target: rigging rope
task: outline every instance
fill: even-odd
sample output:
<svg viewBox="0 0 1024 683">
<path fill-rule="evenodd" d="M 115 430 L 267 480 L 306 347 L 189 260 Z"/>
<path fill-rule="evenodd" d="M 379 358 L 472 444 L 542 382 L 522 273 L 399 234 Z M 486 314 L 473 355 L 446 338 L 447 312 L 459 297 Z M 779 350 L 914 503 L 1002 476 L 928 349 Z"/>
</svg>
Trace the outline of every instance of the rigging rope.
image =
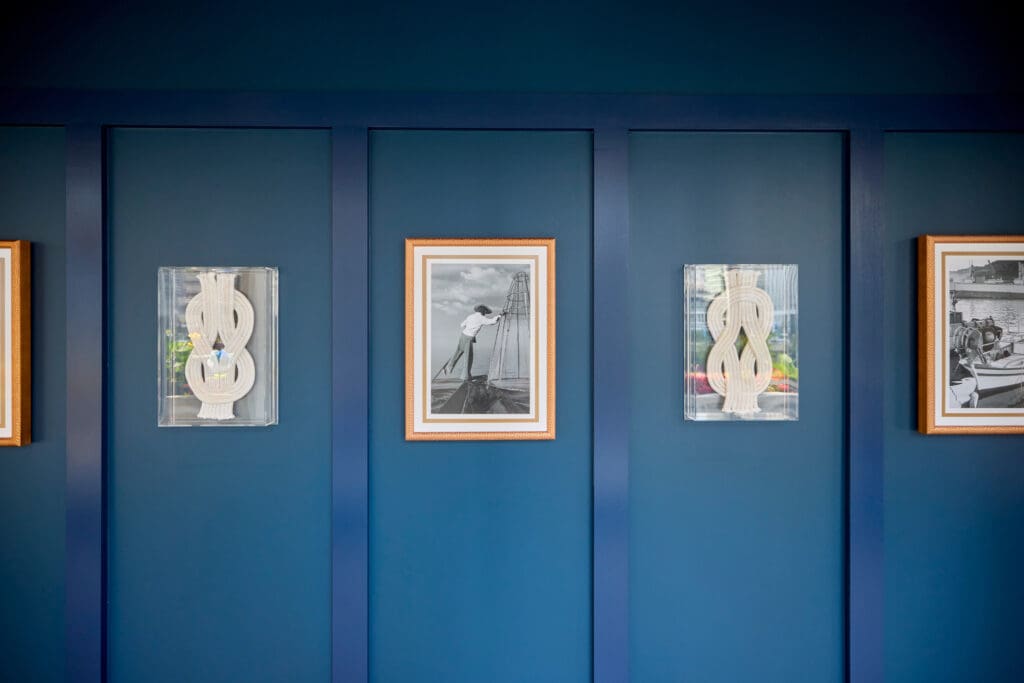
<svg viewBox="0 0 1024 683">
<path fill-rule="evenodd" d="M 492 383 L 496 381 L 529 378 L 529 362 L 523 364 L 521 336 L 525 333 L 526 337 L 525 351 L 529 357 L 530 311 L 530 299 L 529 276 L 525 271 L 514 274 L 509 287 L 493 345 L 488 373 L 488 381 Z"/>
</svg>

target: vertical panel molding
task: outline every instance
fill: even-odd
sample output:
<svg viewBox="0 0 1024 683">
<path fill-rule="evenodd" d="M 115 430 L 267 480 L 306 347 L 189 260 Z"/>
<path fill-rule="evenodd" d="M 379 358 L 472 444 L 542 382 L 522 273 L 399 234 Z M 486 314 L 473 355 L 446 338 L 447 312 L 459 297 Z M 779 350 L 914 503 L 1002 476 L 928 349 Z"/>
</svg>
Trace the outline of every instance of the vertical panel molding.
<svg viewBox="0 0 1024 683">
<path fill-rule="evenodd" d="M 100 126 L 70 125 L 66 131 L 66 323 L 67 343 L 66 508 L 66 680 L 73 683 L 102 683 L 104 676 L 105 627 L 104 459 L 103 454 L 104 357 L 103 134 Z"/>
<path fill-rule="evenodd" d="M 332 132 L 332 396 L 332 682 L 337 683 L 364 683 L 368 678 L 368 333 L 368 130 L 362 127 L 346 128 L 335 127 Z"/>
<path fill-rule="evenodd" d="M 629 373 L 627 348 L 629 233 L 628 178 L 628 132 L 625 128 L 594 130 L 594 193 L 593 388 L 593 680 L 597 683 L 626 683 L 629 679 L 629 506 Z"/>
<path fill-rule="evenodd" d="M 848 669 L 850 683 L 880 683 L 884 677 L 884 625 L 883 502 L 884 486 L 883 429 L 883 373 L 868 370 L 883 367 L 884 343 L 878 339 L 878 323 L 884 316 L 883 132 L 878 129 L 853 129 L 849 135 L 849 316 L 849 356 L 848 549 Z"/>
</svg>

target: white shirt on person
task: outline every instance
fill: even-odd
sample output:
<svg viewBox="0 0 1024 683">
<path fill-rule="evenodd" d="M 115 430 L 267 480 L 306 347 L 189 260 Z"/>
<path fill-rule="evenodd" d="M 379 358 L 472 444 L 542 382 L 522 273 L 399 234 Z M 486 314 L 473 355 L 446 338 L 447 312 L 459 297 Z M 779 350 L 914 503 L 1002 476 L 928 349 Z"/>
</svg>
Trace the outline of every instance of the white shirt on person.
<svg viewBox="0 0 1024 683">
<path fill-rule="evenodd" d="M 483 326 L 496 324 L 501 316 L 489 318 L 478 312 L 474 312 L 465 319 L 460 325 L 463 329 L 463 334 L 469 337 L 475 337 Z"/>
</svg>

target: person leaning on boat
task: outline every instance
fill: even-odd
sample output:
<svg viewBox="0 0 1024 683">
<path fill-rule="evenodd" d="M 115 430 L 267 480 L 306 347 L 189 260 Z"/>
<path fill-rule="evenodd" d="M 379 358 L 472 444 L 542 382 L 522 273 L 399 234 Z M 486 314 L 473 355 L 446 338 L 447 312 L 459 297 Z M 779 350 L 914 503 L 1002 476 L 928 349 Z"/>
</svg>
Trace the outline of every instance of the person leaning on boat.
<svg viewBox="0 0 1024 683">
<path fill-rule="evenodd" d="M 472 379 L 473 347 L 476 341 L 476 336 L 483 327 L 497 324 L 503 314 L 499 313 L 493 317 L 488 317 L 492 312 L 490 308 L 482 304 L 475 307 L 474 312 L 460 323 L 461 331 L 456 349 L 451 357 L 442 367 L 442 371 L 445 375 L 454 370 L 456 364 L 464 354 L 467 359 L 460 379 L 467 380 Z"/>
</svg>

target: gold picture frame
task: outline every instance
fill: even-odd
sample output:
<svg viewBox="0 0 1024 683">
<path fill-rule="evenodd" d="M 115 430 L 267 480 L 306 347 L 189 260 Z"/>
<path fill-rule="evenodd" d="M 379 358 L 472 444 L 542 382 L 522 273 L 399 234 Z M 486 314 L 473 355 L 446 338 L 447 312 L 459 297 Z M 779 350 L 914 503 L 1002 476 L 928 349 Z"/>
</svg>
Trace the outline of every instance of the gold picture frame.
<svg viewBox="0 0 1024 683">
<path fill-rule="evenodd" d="M 31 443 L 31 355 L 30 280 L 30 245 L 28 241 L 17 240 L 13 241 L 0 241 L 0 385 L 0 446 L 22 446 Z"/>
<path fill-rule="evenodd" d="M 919 309 L 918 314 L 918 430 L 925 434 L 1003 434 L 1024 433 L 1024 236 L 924 235 L 918 239 Z"/>
<path fill-rule="evenodd" d="M 405 397 L 406 401 L 405 434 L 406 440 L 547 440 L 555 438 L 555 302 L 555 239 L 484 239 L 410 238 L 405 240 Z M 486 365 L 486 374 L 477 374 Z"/>
</svg>

